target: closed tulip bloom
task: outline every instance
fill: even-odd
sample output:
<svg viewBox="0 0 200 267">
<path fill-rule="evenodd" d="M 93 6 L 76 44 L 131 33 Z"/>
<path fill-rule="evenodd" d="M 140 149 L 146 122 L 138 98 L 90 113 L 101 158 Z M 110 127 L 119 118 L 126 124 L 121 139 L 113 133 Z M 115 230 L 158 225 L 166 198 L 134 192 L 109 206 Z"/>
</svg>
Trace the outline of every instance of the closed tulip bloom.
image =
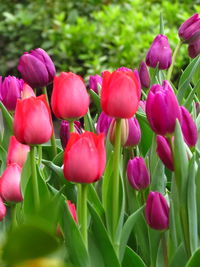
<svg viewBox="0 0 200 267">
<path fill-rule="evenodd" d="M 141 133 L 140 126 L 137 119 L 134 117 L 129 119 L 128 120 L 128 136 L 127 140 L 125 144 L 125 146 L 134 146 L 138 145 L 138 144 L 140 141 L 141 137 Z"/>
<path fill-rule="evenodd" d="M 6 201 L 13 202 L 21 202 L 23 199 L 21 192 L 20 185 L 21 172 L 21 168 L 18 164 L 14 163 L 13 163 L 8 166 L 7 167 L 3 173 L 0 179 L 0 194 L 2 198 Z"/>
<path fill-rule="evenodd" d="M 67 200 L 67 204 L 71 214 L 75 222 L 78 223 L 77 213 L 76 212 L 76 208 L 74 204 L 69 200 Z"/>
<path fill-rule="evenodd" d="M 21 93 L 21 99 L 23 99 L 28 98 L 34 96 L 32 97 L 36 97 L 36 96 L 32 88 L 26 83 L 24 83 Z"/>
<path fill-rule="evenodd" d="M 7 159 L 7 166 L 12 163 L 17 163 L 20 167 L 24 167 L 23 166 L 26 161 L 28 154 L 29 150 L 30 152 L 30 147 L 27 145 L 22 144 L 16 140 L 15 136 L 11 136 L 10 139 L 8 150 Z"/>
<path fill-rule="evenodd" d="M 165 137 L 161 136 L 158 135 L 156 138 L 157 146 L 156 151 L 159 157 L 163 163 L 169 170 L 174 171 L 173 155 L 172 152 L 171 147 L 169 143 Z"/>
<path fill-rule="evenodd" d="M 200 36 L 198 39 L 193 42 L 189 44 L 188 49 L 188 51 L 189 57 L 194 58 L 200 54 Z"/>
<path fill-rule="evenodd" d="M 147 88 L 151 87 L 150 86 L 150 77 L 148 69 L 144 61 L 142 61 L 139 67 L 139 74 L 140 80 L 142 87 Z"/>
<path fill-rule="evenodd" d="M 107 115 L 102 111 L 97 121 L 96 130 L 98 134 L 103 133 L 105 134 L 106 137 L 109 130 L 110 126 L 110 125 L 113 119 L 113 118 Z"/>
<path fill-rule="evenodd" d="M 59 76 L 54 78 L 53 86 L 53 90 L 51 100 L 51 105 L 54 113 L 57 118 L 64 119 L 74 119 L 79 118 L 83 116 L 87 113 L 90 101 L 88 93 L 87 93 L 85 85 L 81 77 L 75 74 L 70 72 L 66 73 L 67 72 L 62 72 Z"/>
<path fill-rule="evenodd" d="M 125 145 L 125 144 L 127 141 L 129 132 L 129 128 L 128 119 L 122 119 L 121 124 L 121 145 Z M 115 141 L 116 131 L 116 121 L 117 120 L 113 119 L 110 126 L 109 131 L 109 135 L 110 141 L 114 146 Z"/>
<path fill-rule="evenodd" d="M 137 111 L 140 98 L 140 94 L 141 88 L 136 76 L 133 72 L 129 71 L 115 71 L 112 73 L 105 71 L 103 74 L 103 81 L 101 93 L 101 102 L 102 110 L 109 116 L 117 118 L 131 118 Z"/>
<path fill-rule="evenodd" d="M 92 76 L 92 74 L 89 78 L 89 89 L 93 90 L 94 92 L 98 94 L 98 85 L 102 86 L 100 85 L 102 85 L 102 78 L 101 76 L 96 74 L 97 75 Z"/>
<path fill-rule="evenodd" d="M 179 37 L 184 41 L 189 43 L 194 41 L 198 38 L 200 37 L 200 18 L 198 13 L 197 13 L 193 15 L 181 25 L 178 31 Z"/>
<path fill-rule="evenodd" d="M 150 227 L 156 230 L 165 230 L 169 228 L 169 207 L 166 200 L 162 194 L 158 192 L 150 192 L 147 199 L 145 210 L 146 221 Z"/>
<path fill-rule="evenodd" d="M 10 111 L 14 111 L 16 106 L 17 99 L 21 97 L 21 92 L 23 87 L 24 81 L 13 76 L 11 76 L 5 77 L 3 81 L 2 82 L 2 78 L 0 75 L 0 99 L 6 108 Z"/>
<path fill-rule="evenodd" d="M 181 119 L 181 117 L 179 105 L 176 97 L 170 85 L 167 81 L 163 81 L 163 82 L 162 86 L 158 84 L 153 85 L 149 92 L 146 103 L 146 111 L 147 117 L 151 127 L 154 132 L 160 135 L 165 135 L 169 133 L 173 133 L 175 129 L 176 121 L 176 119 Z"/>
<path fill-rule="evenodd" d="M 141 157 L 136 157 L 132 159 L 131 158 L 128 162 L 127 169 L 127 175 L 130 185 L 136 190 L 140 190 L 144 189 L 148 187 L 150 183 L 150 178 L 149 173 L 146 166 L 144 159 Z"/>
<path fill-rule="evenodd" d="M 70 137 L 70 131 L 69 122 L 63 120 L 61 123 L 60 134 L 61 143 L 63 148 L 64 150 L 66 146 Z M 75 132 L 80 134 L 82 133 L 81 129 L 81 125 L 79 121 L 74 121 L 74 128 Z"/>
<path fill-rule="evenodd" d="M 52 121 L 49 107 L 48 106 L 45 95 L 42 95 L 38 97 L 32 97 L 22 100 L 18 100 L 17 103 L 14 119 L 14 134 L 17 139 L 20 143 L 32 145 L 37 144 L 41 144 L 47 142 L 51 138 L 53 130 L 52 125 Z"/>
<path fill-rule="evenodd" d="M 97 135 L 91 132 L 85 132 L 80 135 L 76 133 L 72 133 L 69 140 L 64 153 L 64 175 L 67 180 L 78 183 L 92 183 L 100 179 L 103 173 L 105 167 L 106 161 L 106 154 L 104 144 L 104 134 Z"/>
<path fill-rule="evenodd" d="M 33 88 L 46 86 L 53 81 L 56 72 L 54 64 L 49 56 L 43 49 L 39 48 L 36 49 L 29 52 L 31 53 L 26 52 L 22 55 L 19 62 L 18 69 L 22 76 L 25 82 L 27 83 Z"/>
<path fill-rule="evenodd" d="M 0 198 L 0 221 L 4 220 L 3 219 L 6 215 L 6 207 L 1 197 Z"/>
<path fill-rule="evenodd" d="M 187 109 L 183 106 L 180 107 L 182 117 L 181 124 L 181 128 L 183 133 L 184 139 L 188 146 L 192 147 L 196 145 L 198 138 L 198 131 L 195 123 Z"/>
<path fill-rule="evenodd" d="M 172 52 L 170 46 L 168 42 L 168 38 L 164 35 L 160 34 L 158 35 L 157 35 L 152 44 L 147 54 L 146 59 L 146 63 L 149 67 L 156 68 L 157 64 L 158 65 L 158 69 L 162 70 L 163 69 L 168 69 L 170 66 L 172 62 Z"/>
</svg>

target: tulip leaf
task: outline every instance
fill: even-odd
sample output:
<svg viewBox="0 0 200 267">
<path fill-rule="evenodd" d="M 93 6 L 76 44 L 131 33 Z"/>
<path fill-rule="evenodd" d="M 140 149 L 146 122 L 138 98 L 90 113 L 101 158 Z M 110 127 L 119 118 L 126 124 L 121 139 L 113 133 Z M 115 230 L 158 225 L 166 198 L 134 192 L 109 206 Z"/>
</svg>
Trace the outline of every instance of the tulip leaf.
<svg viewBox="0 0 200 267">
<path fill-rule="evenodd" d="M 31 167 L 30 156 L 30 152 L 27 157 L 27 159 L 22 169 L 21 178 L 21 187 L 22 195 L 24 196 L 27 184 L 30 178 L 31 174 Z"/>
<path fill-rule="evenodd" d="M 6 108 L 3 104 L 1 100 L 0 103 L 0 107 L 2 114 L 3 117 L 6 123 L 6 126 L 8 127 L 3 127 L 7 130 L 9 129 L 10 132 L 14 131 L 13 130 L 13 119 L 12 117 Z"/>
<path fill-rule="evenodd" d="M 104 261 L 105 267 L 116 266 L 114 267 L 120 266 L 120 264 L 115 253 L 114 248 L 111 242 L 107 232 L 99 216 L 93 207 L 89 204 L 89 209 L 92 219 L 92 229 L 93 235 L 96 241 L 97 246 L 98 246 L 101 253 L 103 257 Z"/>
<path fill-rule="evenodd" d="M 1 146 L 0 147 L 0 176 L 2 174 L 6 167 L 6 159 L 7 153 L 5 149 Z"/>
<path fill-rule="evenodd" d="M 84 117 L 84 128 L 87 132 L 88 131 L 96 132 L 93 120 L 92 120 L 89 109 L 87 113 Z"/>
<path fill-rule="evenodd" d="M 197 206 L 197 210 L 198 222 L 200 222 L 200 197 L 199 190 L 196 190 L 196 200 L 197 200 L 196 204 Z M 200 188 L 200 178 L 199 180 L 200 174 L 200 163 L 199 159 L 197 159 L 198 169 L 197 168 L 196 179 L 196 188 Z M 200 223 L 198 223 L 198 232 L 200 232 Z"/>
<path fill-rule="evenodd" d="M 180 245 L 174 253 L 174 257 L 172 259 L 170 263 L 170 267 L 185 266 L 187 261 L 187 257 L 183 244 L 181 243 Z"/>
<path fill-rule="evenodd" d="M 92 232 L 89 232 L 88 241 L 89 250 L 90 254 L 89 253 L 91 264 L 91 266 L 100 267 L 105 267 L 103 256 L 99 250 L 99 248 L 98 248 L 96 240 Z"/>
<path fill-rule="evenodd" d="M 93 184 L 88 184 L 88 200 L 90 204 L 96 211 L 101 219 L 104 219 L 105 213 L 102 205 L 100 200 L 94 187 Z"/>
<path fill-rule="evenodd" d="M 38 258 L 46 255 L 55 251 L 58 247 L 58 243 L 55 237 L 48 232 L 44 229 L 42 229 L 37 225 L 25 224 L 27 225 L 22 225 L 14 229 L 13 231 L 9 232 L 3 249 L 3 258 L 7 264 L 13 265 L 19 262 L 29 259 Z"/>
<path fill-rule="evenodd" d="M 99 114 L 101 110 L 100 99 L 99 95 L 97 95 L 93 90 L 89 90 L 89 92 L 90 96 L 97 108 L 97 109 L 99 112 Z"/>
<path fill-rule="evenodd" d="M 191 91 L 184 103 L 184 106 L 190 111 L 192 108 L 192 103 L 194 99 L 195 94 L 200 86 L 200 78 L 197 83 Z"/>
<path fill-rule="evenodd" d="M 200 248 L 197 250 L 196 251 L 189 260 L 186 266 L 187 267 L 195 267 L 200 266 Z"/>
<path fill-rule="evenodd" d="M 121 267 L 146 267 L 145 263 L 143 261 L 130 247 L 126 246 L 125 251 L 124 257 L 122 263 Z"/>
</svg>

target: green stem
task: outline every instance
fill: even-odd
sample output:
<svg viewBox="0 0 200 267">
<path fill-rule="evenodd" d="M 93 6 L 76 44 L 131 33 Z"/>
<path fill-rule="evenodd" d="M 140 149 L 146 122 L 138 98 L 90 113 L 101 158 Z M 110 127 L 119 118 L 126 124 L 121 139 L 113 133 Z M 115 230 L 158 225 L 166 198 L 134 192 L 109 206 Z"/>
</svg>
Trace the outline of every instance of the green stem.
<svg viewBox="0 0 200 267">
<path fill-rule="evenodd" d="M 168 68 L 167 76 L 167 80 L 170 81 L 172 73 L 175 63 L 175 61 L 179 51 L 182 44 L 182 43 L 183 42 L 179 41 L 174 51 L 172 58 L 172 63 L 169 69 Z"/>
<path fill-rule="evenodd" d="M 74 121 L 70 121 L 69 124 L 70 133 L 74 132 Z"/>
<path fill-rule="evenodd" d="M 38 147 L 38 165 L 39 167 L 42 161 L 42 147 L 40 144 Z"/>
<path fill-rule="evenodd" d="M 53 133 L 51 139 L 51 144 L 54 158 L 57 154 L 57 149 L 55 135 L 54 129 L 53 128 Z M 44 94 L 45 94 L 47 103 L 48 103 L 48 104 L 50 108 L 49 99 L 48 101 L 48 96 L 47 92 L 46 87 L 42 87 L 44 88 L 42 89 Z M 53 125 L 53 122 L 52 123 Z"/>
<path fill-rule="evenodd" d="M 120 159 L 121 139 L 121 119 L 116 119 L 116 125 L 115 140 L 114 147 L 113 166 L 113 190 L 112 209 L 113 213 L 112 230 L 112 234 L 113 240 L 115 240 L 115 236 L 116 230 L 117 225 L 119 216 L 119 175 L 120 163 Z"/>
<path fill-rule="evenodd" d="M 38 185 L 37 176 L 35 160 L 35 148 L 36 147 L 32 146 L 30 148 L 30 152 L 31 168 L 31 173 L 32 185 L 34 201 L 35 208 L 36 210 L 39 206 L 39 198 Z"/>
<path fill-rule="evenodd" d="M 161 240 L 162 244 L 163 254 L 164 262 L 164 266 L 167 267 L 169 266 L 168 257 L 167 243 L 166 238 L 166 234 L 167 233 L 163 232 Z"/>
</svg>

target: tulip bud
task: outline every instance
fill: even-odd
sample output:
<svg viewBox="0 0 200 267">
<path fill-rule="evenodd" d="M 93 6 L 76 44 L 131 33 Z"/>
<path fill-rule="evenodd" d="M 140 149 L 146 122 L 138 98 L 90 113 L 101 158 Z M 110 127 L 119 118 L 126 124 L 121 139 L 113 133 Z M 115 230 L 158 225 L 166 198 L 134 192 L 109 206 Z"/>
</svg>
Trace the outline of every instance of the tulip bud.
<svg viewBox="0 0 200 267">
<path fill-rule="evenodd" d="M 181 25 L 178 31 L 179 37 L 184 41 L 189 43 L 194 41 L 198 38 L 200 37 L 200 18 L 198 13 L 197 13 L 193 15 Z"/>
<path fill-rule="evenodd" d="M 163 69 L 168 69 L 170 66 L 172 62 L 172 52 L 170 46 L 168 42 L 168 38 L 164 35 L 160 34 L 158 35 L 157 35 L 152 44 L 147 54 L 146 59 L 146 63 L 149 67 L 156 68 L 157 64 L 158 65 L 158 69 L 162 70 Z"/>
<path fill-rule="evenodd" d="M 20 98 L 22 89 L 23 87 L 24 81 L 13 76 L 11 76 L 5 77 L 3 81 L 2 82 L 2 78 L 0 75 L 0 92 L 1 100 L 6 108 L 10 111 L 14 111 L 16 106 L 17 99 Z"/>
<path fill-rule="evenodd" d="M 70 137 L 70 131 L 69 122 L 62 120 L 60 131 L 60 135 L 61 143 L 64 150 L 66 146 Z M 81 125 L 79 121 L 74 121 L 74 128 L 75 132 L 80 134 L 82 133 L 81 129 Z"/>
<path fill-rule="evenodd" d="M 159 230 L 166 230 L 169 226 L 169 207 L 166 200 L 162 194 L 158 192 L 150 192 L 148 197 L 147 199 L 145 211 L 146 220 L 149 226 L 154 229 Z"/>
<path fill-rule="evenodd" d="M 200 113 L 200 103 L 198 102 L 195 103 L 196 113 L 197 118 Z"/>
<path fill-rule="evenodd" d="M 67 201 L 68 207 L 73 218 L 76 223 L 78 223 L 77 213 L 76 212 L 76 208 L 74 204 L 70 202 L 72 201 L 68 200 Z"/>
<path fill-rule="evenodd" d="M 12 163 L 6 168 L 1 177 L 0 182 L 0 194 L 3 199 L 10 202 L 21 202 L 23 199 L 21 192 L 20 185 L 21 171 L 21 167 L 19 167 L 19 165 L 15 163 Z"/>
<path fill-rule="evenodd" d="M 87 113 L 89 105 L 89 101 L 90 101 L 85 85 L 82 78 L 79 76 L 73 73 L 69 72 L 70 73 L 62 72 L 59 76 L 54 78 L 53 86 L 53 90 L 51 100 L 51 105 L 54 113 L 57 118 L 64 119 L 72 119 L 79 118 L 83 116 Z"/>
<path fill-rule="evenodd" d="M 156 139 L 157 144 L 157 148 L 156 151 L 159 157 L 163 163 L 169 170 L 174 171 L 173 155 L 172 152 L 171 147 L 169 143 L 165 137 L 161 136 L 157 136 Z"/>
<path fill-rule="evenodd" d="M 129 130 L 128 120 L 126 119 L 122 119 L 121 122 L 121 145 L 123 145 L 127 142 Z M 114 146 L 115 141 L 116 127 L 116 121 L 117 120 L 113 119 L 110 126 L 109 133 L 110 141 Z"/>
<path fill-rule="evenodd" d="M 151 127 L 154 132 L 160 135 L 165 135 L 168 133 L 173 133 L 175 129 L 176 121 L 176 119 L 181 119 L 181 115 L 179 105 L 176 97 L 170 85 L 167 81 L 163 81 L 162 86 L 158 84 L 153 85 L 149 92 L 146 103 L 146 111 L 147 117 Z"/>
<path fill-rule="evenodd" d="M 3 219 L 6 215 L 6 207 L 1 197 L 0 198 L 0 221 L 4 220 Z"/>
<path fill-rule="evenodd" d="M 136 190 L 140 190 L 144 189 L 148 187 L 150 183 L 150 178 L 149 173 L 145 164 L 145 162 L 143 158 L 141 157 L 135 157 L 134 159 L 130 159 L 128 162 L 127 169 L 127 175 L 130 185 Z"/>
<path fill-rule="evenodd" d="M 98 94 L 99 93 L 98 90 L 98 83 L 101 87 L 102 85 L 102 77 L 96 74 L 97 75 L 92 76 L 92 74 L 89 78 L 89 88 L 94 91 L 94 92 Z"/>
<path fill-rule="evenodd" d="M 151 87 L 150 86 L 150 77 L 148 69 L 144 61 L 142 61 L 139 67 L 139 74 L 140 80 L 142 87 L 147 88 Z"/>
<path fill-rule="evenodd" d="M 24 83 L 23 88 L 21 94 L 21 99 L 24 99 L 29 98 L 33 96 L 33 97 L 37 97 L 36 96 L 33 90 L 28 84 Z"/>
<path fill-rule="evenodd" d="M 106 161 L 106 154 L 104 144 L 104 134 L 97 135 L 91 132 L 85 132 L 80 135 L 76 133 L 72 133 L 65 149 L 64 156 L 64 175 L 67 180 L 78 183 L 92 183 L 100 179 L 103 173 L 105 167 Z"/>
<path fill-rule="evenodd" d="M 26 52 L 21 56 L 18 67 L 19 72 L 21 73 L 24 80 L 27 83 L 33 88 L 46 86 L 53 81 L 54 77 L 56 73 L 55 67 L 51 59 L 47 53 L 42 49 L 41 48 L 37 48 L 37 49 L 31 51 L 30 53 Z"/>
<path fill-rule="evenodd" d="M 106 137 L 109 130 L 110 125 L 113 119 L 113 118 L 107 115 L 103 112 L 102 111 L 97 121 L 96 130 L 98 134 L 103 133 L 105 134 Z"/>
<path fill-rule="evenodd" d="M 187 109 L 183 106 L 180 107 L 182 117 L 181 124 L 181 128 L 183 133 L 184 139 L 188 146 L 192 147 L 196 145 L 198 138 L 198 131 L 196 125 Z"/>
<path fill-rule="evenodd" d="M 10 139 L 8 150 L 7 159 L 7 166 L 12 163 L 17 163 L 20 167 L 24 167 L 23 166 L 26 161 L 28 154 L 29 150 L 30 152 L 30 147 L 27 145 L 22 144 L 16 140 L 15 136 L 11 136 Z"/>
<path fill-rule="evenodd" d="M 146 101 L 144 100 L 140 100 L 139 105 L 139 106 L 142 110 L 145 114 L 146 108 Z"/>
<path fill-rule="evenodd" d="M 200 54 L 200 36 L 198 39 L 193 42 L 189 44 L 188 49 L 188 53 L 191 58 L 194 58 Z"/>
<path fill-rule="evenodd" d="M 138 144 L 140 141 L 141 137 L 141 133 L 140 126 L 137 119 L 134 117 L 129 119 L 128 120 L 128 137 L 126 142 L 124 146 L 134 146 L 138 145 Z"/>
</svg>

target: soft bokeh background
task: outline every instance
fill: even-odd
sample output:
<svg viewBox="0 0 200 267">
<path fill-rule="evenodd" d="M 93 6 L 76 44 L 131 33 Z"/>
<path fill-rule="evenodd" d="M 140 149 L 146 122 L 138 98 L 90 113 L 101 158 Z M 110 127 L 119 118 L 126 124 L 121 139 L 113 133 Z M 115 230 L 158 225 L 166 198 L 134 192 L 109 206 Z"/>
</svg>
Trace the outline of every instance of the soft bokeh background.
<svg viewBox="0 0 200 267">
<path fill-rule="evenodd" d="M 159 33 L 159 16 L 162 11 L 165 24 L 165 33 L 168 37 L 172 48 L 174 48 L 178 40 L 177 30 L 181 23 L 196 12 L 200 12 L 200 1 L 195 1 L 187 0 L 183 1 L 129 0 L 84 0 L 69 1 L 61 0 L 25 0 L 21 1 L 13 0 L 1 0 L 0 9 L 0 74 L 4 76 L 10 74 L 19 76 L 17 69 L 18 59 L 23 52 L 39 47 L 45 49 L 54 60 L 58 73 L 62 70 L 75 72 L 85 77 L 91 74 L 99 73 L 103 70 L 108 69 L 112 70 L 120 66 L 124 66 L 132 68 L 137 67 L 139 63 L 145 56 L 147 50 L 155 35 Z M 179 55 L 177 65 L 183 67 L 189 60 L 186 47 L 182 47 L 182 51 Z"/>
</svg>

